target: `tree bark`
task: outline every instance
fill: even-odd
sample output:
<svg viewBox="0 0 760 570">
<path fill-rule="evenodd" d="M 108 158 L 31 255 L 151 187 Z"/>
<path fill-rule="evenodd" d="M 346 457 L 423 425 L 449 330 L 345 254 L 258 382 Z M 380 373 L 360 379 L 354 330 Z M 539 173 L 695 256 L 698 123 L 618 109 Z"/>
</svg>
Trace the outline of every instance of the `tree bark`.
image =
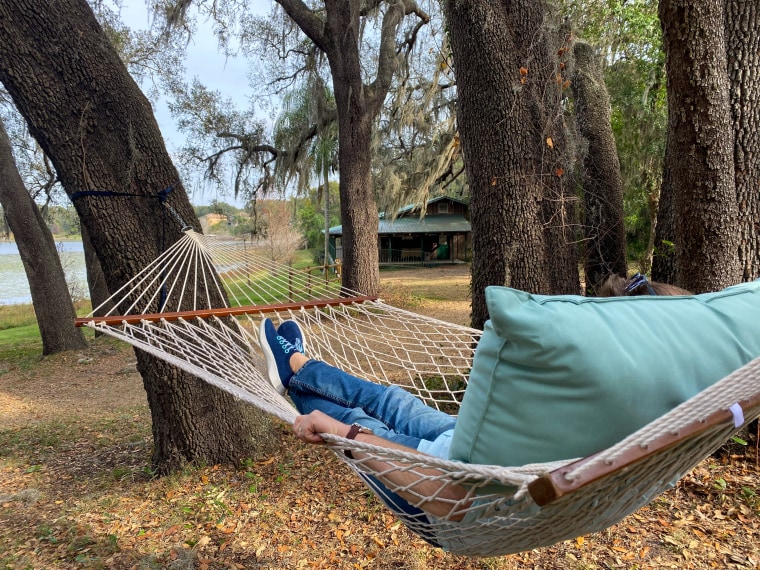
<svg viewBox="0 0 760 570">
<path fill-rule="evenodd" d="M 397 66 L 398 48 L 395 37 L 399 25 L 407 15 L 414 15 L 423 24 L 430 18 L 421 11 L 413 0 L 395 2 L 384 11 L 380 24 L 379 45 L 374 82 L 366 85 L 363 80 L 366 61 L 362 61 L 359 51 L 363 29 L 362 22 L 364 6 L 360 2 L 340 0 L 324 0 L 324 11 L 311 10 L 302 0 L 276 0 L 303 31 L 327 57 L 331 72 L 338 116 L 338 128 L 340 179 L 341 220 L 343 228 L 342 284 L 346 288 L 369 295 L 379 294 L 378 216 L 371 175 L 371 135 L 374 121 L 388 92 Z"/>
<path fill-rule="evenodd" d="M 87 343 L 82 331 L 74 326 L 76 314 L 54 239 L 36 204 L 29 194 L 17 169 L 13 155 L 10 141 L 2 121 L 0 121 L 0 200 L 18 248 L 27 277 L 43 346 L 43 355 L 85 348 Z"/>
<path fill-rule="evenodd" d="M 30 131 L 55 166 L 64 187 L 71 198 L 101 263 L 109 290 L 116 291 L 181 235 L 181 225 L 190 224 L 200 232 L 199 224 L 167 152 L 150 105 L 128 73 L 85 0 L 7 0 L 0 4 L 0 79 L 29 125 Z M 192 461 L 233 463 L 253 455 L 264 441 L 252 438 L 264 417 L 220 390 L 145 353 L 138 351 L 138 367 L 143 377 L 153 420 L 154 467 L 163 474 Z M 170 186 L 174 188 L 165 201 L 182 220 L 182 224 L 165 212 L 157 195 Z M 121 192 L 130 196 L 79 195 L 79 191 L 105 191 Z M 216 297 L 211 304 L 223 302 Z"/>
<path fill-rule="evenodd" d="M 472 325 L 481 329 L 488 317 L 484 289 L 491 285 L 504 285 L 537 293 L 551 293 L 564 286 L 577 294 L 579 289 L 573 231 L 567 226 L 574 223 L 572 200 L 556 185 L 570 179 L 570 166 L 565 162 L 563 125 L 555 113 L 562 82 L 556 82 L 557 70 L 552 29 L 547 29 L 543 4 L 529 1 L 503 2 L 446 0 L 444 7 L 449 27 L 458 89 L 458 119 L 471 198 L 471 222 L 473 231 L 472 296 Z M 568 266 L 574 282 L 560 276 Z M 549 253 L 550 244 L 561 249 Z"/>
<path fill-rule="evenodd" d="M 106 282 L 106 278 L 99 260 L 85 227 L 83 226 L 81 231 L 82 235 L 84 253 L 89 293 L 91 302 L 95 316 L 101 316 L 106 314 L 112 308 L 112 304 L 105 304 L 110 296 Z"/>
<path fill-rule="evenodd" d="M 585 254 L 584 258 L 586 294 L 594 295 L 609 275 L 616 274 L 626 277 L 627 271 L 622 179 L 615 140 L 611 125 L 609 97 L 598 57 L 591 46 L 583 42 L 578 42 L 574 45 L 575 69 L 572 85 L 576 118 L 580 134 L 588 144 L 583 159 L 583 170 L 582 174 Z"/>
<path fill-rule="evenodd" d="M 671 187 L 662 189 L 673 199 L 674 240 L 676 251 L 676 284 L 695 292 L 717 290 L 740 281 L 738 212 L 734 180 L 734 149 L 730 110 L 724 26 L 724 0 L 697 2 L 681 0 L 661 0 L 659 8 L 667 70 L 668 116 L 668 148 L 666 152 L 666 182 Z"/>
<path fill-rule="evenodd" d="M 113 304 L 108 301 L 110 294 L 107 287 L 105 275 L 92 243 L 87 232 L 86 227 L 82 225 L 81 230 L 85 260 L 86 273 L 91 304 L 94 316 L 101 316 L 105 315 L 113 308 Z M 97 329 L 95 333 L 96 338 L 104 334 Z"/>
<path fill-rule="evenodd" d="M 760 180 L 757 174 L 760 170 L 760 140 L 757 135 L 760 130 L 760 25 L 760 14 L 756 3 L 737 0 L 729 0 L 726 5 L 726 36 L 728 71 L 730 86 L 730 102 L 734 135 L 734 175 L 738 209 L 739 243 L 739 259 L 743 282 L 760 278 Z"/>
<path fill-rule="evenodd" d="M 357 3 L 326 1 L 328 37 L 332 40 L 326 51 L 330 65 L 338 114 L 338 162 L 340 166 L 340 204 L 343 236 L 342 284 L 347 288 L 369 295 L 379 294 L 379 264 L 377 234 L 379 221 L 371 177 L 371 144 L 373 123 L 379 109 L 374 101 L 368 98 L 362 81 L 361 62 L 359 51 L 360 27 L 359 9 Z"/>
<path fill-rule="evenodd" d="M 662 181 L 658 203 L 652 266 L 652 278 L 657 281 L 674 284 L 677 280 L 675 242 L 675 227 L 673 197 L 675 190 L 675 183 L 669 167 L 677 160 L 669 154 L 675 152 L 675 145 L 670 142 L 671 135 L 668 131 L 663 166 Z"/>
</svg>

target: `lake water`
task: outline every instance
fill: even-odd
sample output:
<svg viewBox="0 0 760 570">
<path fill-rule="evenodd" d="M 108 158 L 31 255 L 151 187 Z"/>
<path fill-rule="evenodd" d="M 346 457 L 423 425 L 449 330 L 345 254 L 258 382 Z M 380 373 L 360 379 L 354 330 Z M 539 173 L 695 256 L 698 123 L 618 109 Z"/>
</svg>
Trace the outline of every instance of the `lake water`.
<svg viewBox="0 0 760 570">
<path fill-rule="evenodd" d="M 27 277 L 15 242 L 0 241 L 0 305 L 27 303 L 32 303 Z M 70 284 L 70 290 L 74 287 L 78 293 L 86 297 L 90 294 L 87 287 L 83 245 L 81 241 L 68 241 L 64 242 L 56 242 L 67 279 Z"/>
</svg>

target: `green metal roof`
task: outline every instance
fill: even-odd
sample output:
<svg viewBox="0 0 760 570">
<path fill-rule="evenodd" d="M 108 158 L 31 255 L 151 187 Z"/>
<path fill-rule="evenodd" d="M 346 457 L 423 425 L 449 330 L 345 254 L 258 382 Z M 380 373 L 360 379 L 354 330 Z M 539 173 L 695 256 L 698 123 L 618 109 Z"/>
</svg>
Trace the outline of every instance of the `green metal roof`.
<svg viewBox="0 0 760 570">
<path fill-rule="evenodd" d="M 445 196 L 434 198 L 427 201 L 424 207 L 426 207 L 431 204 L 441 201 L 449 201 L 449 202 L 461 204 L 465 206 L 470 206 L 467 202 L 458 199 Z M 423 206 L 416 204 L 409 204 L 402 207 L 396 212 L 398 216 L 415 212 L 420 210 Z M 385 216 L 381 212 L 381 218 Z"/>
<path fill-rule="evenodd" d="M 471 226 L 469 221 L 462 215 L 429 215 L 422 219 L 415 217 L 408 217 L 398 218 L 393 221 L 383 219 L 379 219 L 378 235 L 399 234 L 449 233 L 466 233 L 471 231 Z M 330 235 L 335 235 L 342 236 L 342 225 L 329 228 Z"/>
</svg>

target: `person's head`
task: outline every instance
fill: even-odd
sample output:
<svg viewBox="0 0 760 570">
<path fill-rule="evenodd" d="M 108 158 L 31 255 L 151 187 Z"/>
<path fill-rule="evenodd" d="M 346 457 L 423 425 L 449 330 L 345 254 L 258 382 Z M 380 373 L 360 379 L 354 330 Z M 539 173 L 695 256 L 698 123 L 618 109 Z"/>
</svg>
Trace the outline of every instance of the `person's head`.
<svg viewBox="0 0 760 570">
<path fill-rule="evenodd" d="M 660 296 L 691 295 L 691 292 L 682 288 L 670 284 L 657 282 L 648 280 L 646 276 L 637 273 L 630 278 L 626 278 L 616 274 L 610 275 L 608 279 L 603 283 L 598 292 L 598 296 L 602 297 L 623 296 L 632 296 L 651 295 Z"/>
</svg>

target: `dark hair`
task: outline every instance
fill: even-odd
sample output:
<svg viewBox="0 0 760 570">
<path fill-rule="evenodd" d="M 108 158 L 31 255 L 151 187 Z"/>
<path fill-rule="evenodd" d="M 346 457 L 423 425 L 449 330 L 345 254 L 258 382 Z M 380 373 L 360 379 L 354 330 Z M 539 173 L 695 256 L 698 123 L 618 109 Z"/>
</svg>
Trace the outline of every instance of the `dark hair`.
<svg viewBox="0 0 760 570">
<path fill-rule="evenodd" d="M 660 296 L 691 295 L 691 292 L 682 288 L 670 284 L 657 282 L 648 280 L 644 275 L 637 273 L 630 278 L 626 278 L 616 274 L 610 275 L 599 289 L 598 296 L 602 297 L 623 296 L 630 296 L 653 295 Z"/>
</svg>

